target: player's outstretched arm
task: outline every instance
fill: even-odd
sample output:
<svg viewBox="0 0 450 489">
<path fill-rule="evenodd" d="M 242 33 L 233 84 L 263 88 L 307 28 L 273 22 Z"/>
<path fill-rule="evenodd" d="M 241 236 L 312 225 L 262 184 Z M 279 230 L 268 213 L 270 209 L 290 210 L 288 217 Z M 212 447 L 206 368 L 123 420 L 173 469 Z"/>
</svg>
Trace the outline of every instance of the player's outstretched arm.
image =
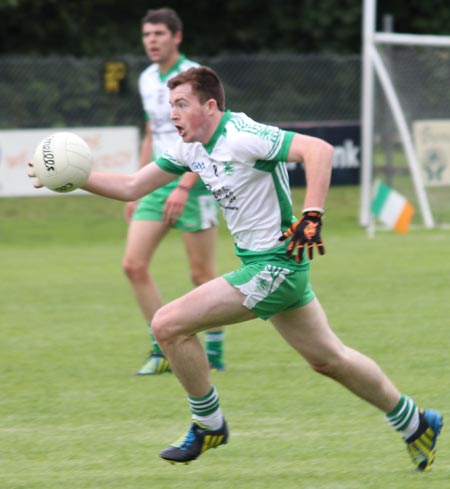
<svg viewBox="0 0 450 489">
<path fill-rule="evenodd" d="M 134 201 L 177 178 L 177 175 L 172 174 L 161 169 L 153 162 L 133 174 L 105 173 L 92 171 L 87 181 L 81 188 L 91 193 L 118 200 L 129 201 Z M 27 176 L 34 179 L 33 185 L 36 189 L 44 187 L 37 177 L 33 167 L 33 163 L 29 161 L 28 165 L 30 169 Z"/>
<path fill-rule="evenodd" d="M 87 191 L 92 193 L 117 200 L 130 201 L 136 200 L 175 179 L 178 176 L 170 173 L 163 170 L 153 162 L 134 173 L 130 174 L 121 174 L 92 172 L 89 177 L 86 183 L 82 188 Z"/>
</svg>

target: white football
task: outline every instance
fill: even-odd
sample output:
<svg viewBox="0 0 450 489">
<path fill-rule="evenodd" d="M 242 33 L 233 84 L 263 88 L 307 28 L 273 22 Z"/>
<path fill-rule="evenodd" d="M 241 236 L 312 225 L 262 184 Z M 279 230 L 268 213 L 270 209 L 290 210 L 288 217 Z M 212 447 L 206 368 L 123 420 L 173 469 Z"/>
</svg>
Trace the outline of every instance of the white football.
<svg viewBox="0 0 450 489">
<path fill-rule="evenodd" d="M 32 161 L 34 172 L 37 178 L 41 184 L 51 190 L 58 192 L 70 192 L 79 188 L 86 183 L 93 166 L 92 154 L 89 146 L 82 138 L 75 134 L 70 132 L 58 132 L 44 138 L 36 148 Z"/>
</svg>

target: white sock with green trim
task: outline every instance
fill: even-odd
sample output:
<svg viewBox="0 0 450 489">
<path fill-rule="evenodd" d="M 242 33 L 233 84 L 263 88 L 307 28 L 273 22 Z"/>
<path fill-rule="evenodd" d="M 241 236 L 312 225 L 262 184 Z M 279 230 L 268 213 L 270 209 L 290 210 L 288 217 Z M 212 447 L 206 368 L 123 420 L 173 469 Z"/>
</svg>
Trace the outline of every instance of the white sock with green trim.
<svg viewBox="0 0 450 489">
<path fill-rule="evenodd" d="M 406 395 L 402 395 L 394 410 L 386 414 L 385 417 L 388 423 L 397 431 L 401 432 L 403 438 L 406 440 L 412 436 L 417 431 L 420 422 L 419 409 L 413 400 Z"/>
<path fill-rule="evenodd" d="M 223 424 L 223 414 L 220 407 L 218 392 L 213 385 L 210 391 L 205 397 L 196 398 L 188 396 L 189 403 L 192 413 L 192 419 L 198 421 L 203 425 L 213 430 L 219 429 Z"/>
</svg>

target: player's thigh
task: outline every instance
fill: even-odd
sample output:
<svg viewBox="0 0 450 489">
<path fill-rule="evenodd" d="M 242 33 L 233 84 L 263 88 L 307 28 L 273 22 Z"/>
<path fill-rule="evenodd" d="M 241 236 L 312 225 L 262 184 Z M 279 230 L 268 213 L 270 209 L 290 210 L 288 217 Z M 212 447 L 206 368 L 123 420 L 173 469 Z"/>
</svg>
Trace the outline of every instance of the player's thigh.
<svg viewBox="0 0 450 489">
<path fill-rule="evenodd" d="M 332 330 L 328 322 L 325 312 L 317 298 L 315 298 L 304 306 L 288 311 L 277 314 L 270 319 L 278 331 L 292 347 L 302 354 L 307 361 L 312 364 L 321 364 L 326 362 L 342 352 L 344 348 L 343 344 Z"/>
<path fill-rule="evenodd" d="M 148 264 L 160 242 L 168 230 L 168 227 L 163 221 L 132 220 L 129 225 L 128 230 L 124 256 L 124 261 L 130 263 L 140 264 L 144 263 Z"/>
<path fill-rule="evenodd" d="M 208 276 L 208 279 L 214 278 L 216 274 L 215 267 L 216 255 L 215 255 L 217 236 L 217 227 L 215 226 L 208 229 L 195 232 L 189 232 L 183 233 L 183 237 L 187 256 L 191 270 L 199 270 L 203 271 L 203 274 Z"/>
<path fill-rule="evenodd" d="M 185 295 L 162 307 L 157 313 L 152 324 L 156 326 L 160 335 L 190 335 L 200 331 L 214 327 L 237 323 L 256 318 L 255 314 L 243 305 L 245 297 L 222 277 L 218 277 L 194 289 Z"/>
</svg>

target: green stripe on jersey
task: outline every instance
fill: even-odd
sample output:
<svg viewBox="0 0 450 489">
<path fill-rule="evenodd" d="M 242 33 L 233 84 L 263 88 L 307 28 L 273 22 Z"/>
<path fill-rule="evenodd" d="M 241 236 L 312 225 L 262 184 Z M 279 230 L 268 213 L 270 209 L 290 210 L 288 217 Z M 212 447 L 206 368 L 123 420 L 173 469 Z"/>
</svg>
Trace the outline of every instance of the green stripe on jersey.
<svg viewBox="0 0 450 489">
<path fill-rule="evenodd" d="M 289 131 L 284 131 L 284 138 L 280 149 L 275 158 L 279 161 L 288 161 L 288 156 L 292 141 L 296 133 Z"/>
</svg>

